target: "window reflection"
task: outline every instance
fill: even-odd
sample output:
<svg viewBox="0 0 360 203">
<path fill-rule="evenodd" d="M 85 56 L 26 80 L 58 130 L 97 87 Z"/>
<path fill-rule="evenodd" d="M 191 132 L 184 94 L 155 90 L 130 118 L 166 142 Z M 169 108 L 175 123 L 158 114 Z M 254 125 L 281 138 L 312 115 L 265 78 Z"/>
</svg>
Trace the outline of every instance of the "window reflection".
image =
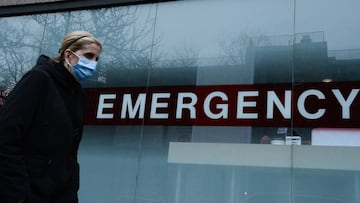
<svg viewBox="0 0 360 203">
<path fill-rule="evenodd" d="M 58 39 L 71 29 L 86 29 L 97 35 L 104 45 L 104 52 L 99 62 L 98 76 L 83 85 L 87 88 L 117 88 L 123 90 L 139 87 L 141 91 L 149 91 L 153 87 L 159 87 L 164 92 L 184 87 L 195 92 L 199 86 L 215 88 L 226 85 L 260 85 L 277 87 L 281 84 L 290 84 L 291 89 L 321 86 L 325 80 L 331 84 L 352 84 L 359 81 L 360 51 L 358 23 L 358 1 L 337 2 L 333 1 L 297 1 L 294 31 L 294 1 L 281 0 L 269 2 L 228 0 L 224 1 L 179 1 L 163 3 L 25 16 L 1 19 L 0 42 L 0 91 L 11 90 L 12 85 L 30 68 L 39 53 L 56 53 Z M 355 120 L 350 126 L 330 126 L 338 124 L 332 119 L 327 119 L 327 128 L 312 125 L 316 122 L 309 119 L 306 123 L 298 123 L 299 119 L 291 117 L 286 125 L 239 125 L 229 124 L 225 126 L 193 125 L 192 121 L 186 123 L 148 125 L 141 122 L 136 125 L 130 125 L 126 122 L 111 126 L 86 126 L 84 140 L 81 146 L 80 157 L 83 171 L 81 197 L 83 201 L 111 202 L 115 201 L 128 202 L 140 201 L 153 202 L 215 202 L 290 202 L 307 202 L 359 202 L 359 167 L 357 162 L 359 131 Z M 180 150 L 181 154 L 170 154 L 171 146 L 183 146 L 187 150 Z M 176 159 L 172 163 L 168 159 L 170 155 L 183 155 L 184 160 Z M 343 98 L 348 100 L 349 91 L 343 91 Z M 335 106 L 333 102 L 328 112 L 335 113 Z M 308 109 L 310 114 L 317 109 Z M 309 106 L 316 103 L 313 99 Z"/>
</svg>

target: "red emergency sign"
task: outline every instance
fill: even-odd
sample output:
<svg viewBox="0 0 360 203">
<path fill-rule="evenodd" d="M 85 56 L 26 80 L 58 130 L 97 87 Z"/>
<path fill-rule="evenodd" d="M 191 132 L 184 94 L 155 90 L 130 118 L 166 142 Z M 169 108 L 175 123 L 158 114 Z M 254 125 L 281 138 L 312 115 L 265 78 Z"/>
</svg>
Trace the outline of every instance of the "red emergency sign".
<svg viewBox="0 0 360 203">
<path fill-rule="evenodd" d="M 358 127 L 360 120 L 360 101 L 359 97 L 360 83 L 348 83 L 307 83 L 295 85 L 289 84 L 271 84 L 237 85 L 197 86 L 178 86 L 139 88 L 141 87 L 93 88 L 86 89 L 90 101 L 87 110 L 87 117 L 86 124 L 97 125 L 197 125 L 206 126 L 210 125 L 221 126 L 281 126 L 308 127 Z"/>
</svg>

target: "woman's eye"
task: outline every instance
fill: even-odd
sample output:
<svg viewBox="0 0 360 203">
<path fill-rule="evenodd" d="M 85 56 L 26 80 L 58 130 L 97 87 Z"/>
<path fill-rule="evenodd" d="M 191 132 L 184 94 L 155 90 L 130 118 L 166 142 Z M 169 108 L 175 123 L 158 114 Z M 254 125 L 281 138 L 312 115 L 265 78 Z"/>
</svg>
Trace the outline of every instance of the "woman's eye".
<svg viewBox="0 0 360 203">
<path fill-rule="evenodd" d="M 88 53 L 84 54 L 84 55 L 86 58 L 91 60 L 94 59 L 94 54 Z"/>
<path fill-rule="evenodd" d="M 97 61 L 99 60 L 99 56 L 93 53 L 89 52 L 87 53 L 83 53 L 83 56 L 88 59 L 90 60 Z"/>
</svg>

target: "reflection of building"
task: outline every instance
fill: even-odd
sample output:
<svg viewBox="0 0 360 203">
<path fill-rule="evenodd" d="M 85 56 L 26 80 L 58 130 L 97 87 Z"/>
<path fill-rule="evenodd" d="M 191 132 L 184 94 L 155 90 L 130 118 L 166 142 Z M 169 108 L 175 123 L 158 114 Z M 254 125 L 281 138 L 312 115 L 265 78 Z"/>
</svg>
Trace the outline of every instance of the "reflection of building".
<svg viewBox="0 0 360 203">
<path fill-rule="evenodd" d="M 253 47 L 248 47 L 247 63 L 253 63 L 254 71 L 254 83 L 289 83 L 293 82 L 301 84 L 301 83 L 314 82 L 316 83 L 328 80 L 335 82 L 358 81 L 360 73 L 360 51 L 356 50 L 342 50 L 329 52 L 327 49 L 327 42 L 321 38 L 317 37 L 315 41 L 306 33 L 302 33 L 299 37 L 294 46 L 288 45 L 276 45 Z M 277 128 L 253 128 L 252 142 L 256 143 L 260 140 L 262 135 L 268 135 L 273 138 L 279 137 Z M 311 128 L 300 128 L 295 130 L 301 135 L 303 140 L 310 140 L 311 134 Z M 282 139 L 287 135 L 281 135 Z"/>
<path fill-rule="evenodd" d="M 302 34 L 301 39 L 294 46 L 286 45 L 276 45 L 256 47 L 248 49 L 249 53 L 248 52 L 247 63 L 254 63 L 254 83 L 266 83 L 270 82 L 274 83 L 283 82 L 320 82 L 326 79 L 331 79 L 334 81 L 354 81 L 358 80 L 357 76 L 360 72 L 360 69 L 356 68 L 360 65 L 360 56 L 356 59 L 337 59 L 336 56 L 328 57 L 327 42 L 322 40 L 320 41 L 313 41 L 309 35 Z M 341 52 L 348 52 L 345 50 L 331 53 L 341 54 Z"/>
<path fill-rule="evenodd" d="M 333 81 L 357 81 L 359 80 L 360 68 L 359 70 L 360 64 L 360 49 L 355 49 L 357 50 L 344 50 L 332 51 L 333 56 L 329 57 L 328 60 L 328 71 L 327 73 L 329 77 L 333 79 Z M 345 56 L 343 55 L 347 56 L 349 57 L 343 57 Z"/>
</svg>

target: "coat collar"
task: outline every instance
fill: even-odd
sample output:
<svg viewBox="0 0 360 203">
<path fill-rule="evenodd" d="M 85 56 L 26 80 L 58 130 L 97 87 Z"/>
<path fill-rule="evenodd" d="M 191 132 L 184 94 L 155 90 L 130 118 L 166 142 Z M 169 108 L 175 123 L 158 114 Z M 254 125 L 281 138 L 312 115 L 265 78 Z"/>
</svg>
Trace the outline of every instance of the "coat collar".
<svg viewBox="0 0 360 203">
<path fill-rule="evenodd" d="M 38 59 L 35 67 L 33 68 L 37 68 L 42 70 L 48 73 L 57 83 L 66 88 L 75 89 L 73 88 L 81 87 L 81 85 L 75 78 L 65 67 L 61 62 L 55 62 L 48 57 L 49 56 L 41 55 Z"/>
</svg>

